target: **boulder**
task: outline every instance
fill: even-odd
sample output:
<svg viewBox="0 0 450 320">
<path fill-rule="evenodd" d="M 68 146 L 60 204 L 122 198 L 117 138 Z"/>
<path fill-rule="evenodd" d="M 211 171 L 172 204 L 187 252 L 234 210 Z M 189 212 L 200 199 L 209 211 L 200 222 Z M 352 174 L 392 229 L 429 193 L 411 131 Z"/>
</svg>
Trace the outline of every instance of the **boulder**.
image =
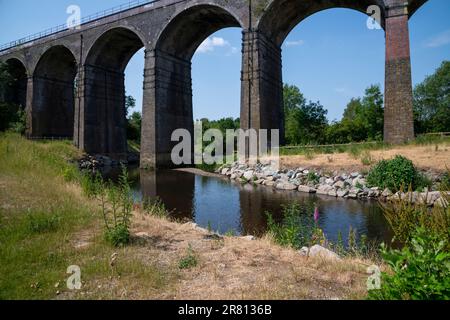
<svg viewBox="0 0 450 320">
<path fill-rule="evenodd" d="M 328 195 L 328 194 L 333 188 L 332 186 L 328 185 L 320 185 L 318 189 L 317 190 L 317 194 L 321 194 Z"/>
<path fill-rule="evenodd" d="M 294 184 L 287 182 L 281 182 L 276 185 L 277 190 L 278 189 L 283 190 L 296 190 L 297 188 L 298 187 Z"/>
<path fill-rule="evenodd" d="M 274 186 L 276 182 L 274 181 L 269 180 L 265 180 L 263 183 L 263 185 L 268 186 Z"/>
<path fill-rule="evenodd" d="M 244 179 L 247 179 L 245 180 L 249 181 L 253 179 L 254 171 L 252 170 L 247 170 L 249 171 L 245 171 L 243 175 Z"/>
<path fill-rule="evenodd" d="M 344 181 L 338 180 L 340 181 L 337 181 L 334 185 L 335 188 L 343 189 L 345 188 L 345 184 Z"/>
<path fill-rule="evenodd" d="M 317 190 L 309 186 L 301 185 L 298 187 L 298 191 L 308 193 L 316 193 L 317 191 Z"/>
<path fill-rule="evenodd" d="M 334 252 L 319 245 L 315 245 L 310 248 L 308 253 L 310 257 L 319 257 L 332 260 L 340 260 L 341 258 Z"/>
<path fill-rule="evenodd" d="M 347 190 L 338 190 L 337 192 L 337 196 L 340 197 L 344 197 L 348 195 L 349 193 L 349 191 Z"/>
<path fill-rule="evenodd" d="M 334 189 L 333 189 L 329 191 L 328 194 L 330 196 L 337 197 L 337 191 Z"/>
</svg>

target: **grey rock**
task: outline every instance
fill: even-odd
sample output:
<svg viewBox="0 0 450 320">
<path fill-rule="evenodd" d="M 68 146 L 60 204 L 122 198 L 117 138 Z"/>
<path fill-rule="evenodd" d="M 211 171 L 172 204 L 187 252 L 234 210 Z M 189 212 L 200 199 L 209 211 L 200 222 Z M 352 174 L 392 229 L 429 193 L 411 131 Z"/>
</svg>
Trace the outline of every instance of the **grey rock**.
<svg viewBox="0 0 450 320">
<path fill-rule="evenodd" d="M 347 190 L 338 190 L 337 192 L 337 196 L 340 197 L 344 197 L 348 195 L 349 193 L 349 191 Z"/>
<path fill-rule="evenodd" d="M 294 184 L 286 182 L 281 182 L 276 185 L 276 188 L 282 190 L 296 190 L 297 188 L 298 187 Z"/>
<path fill-rule="evenodd" d="M 316 193 L 317 191 L 317 190 L 309 186 L 301 185 L 298 187 L 298 191 L 308 193 Z"/>
<path fill-rule="evenodd" d="M 341 258 L 334 252 L 319 245 L 313 245 L 309 250 L 309 256 L 314 257 L 319 257 L 328 259 L 333 260 L 340 260 Z"/>
<path fill-rule="evenodd" d="M 245 180 L 249 181 L 253 179 L 254 171 L 252 170 L 248 170 L 250 171 L 246 171 L 243 175 L 244 179 L 247 179 Z"/>
<path fill-rule="evenodd" d="M 341 180 L 337 181 L 334 185 L 335 188 L 343 189 L 345 188 L 345 184 L 344 181 L 339 181 Z"/>
</svg>

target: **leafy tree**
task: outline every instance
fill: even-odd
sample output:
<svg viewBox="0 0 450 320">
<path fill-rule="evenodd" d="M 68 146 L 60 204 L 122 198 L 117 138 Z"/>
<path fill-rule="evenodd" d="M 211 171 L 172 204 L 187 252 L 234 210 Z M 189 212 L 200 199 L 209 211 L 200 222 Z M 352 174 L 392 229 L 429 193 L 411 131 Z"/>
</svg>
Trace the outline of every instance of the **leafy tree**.
<svg viewBox="0 0 450 320">
<path fill-rule="evenodd" d="M 416 86 L 414 90 L 414 103 L 415 129 L 417 133 L 434 132 L 443 132 L 450 131 L 450 61 L 444 61 L 434 74 L 428 77 L 421 83 Z"/>
<path fill-rule="evenodd" d="M 327 128 L 327 141 L 330 143 L 342 143 L 357 142 L 369 140 L 381 140 L 383 136 L 384 117 L 383 98 L 380 87 L 377 85 L 372 85 L 365 90 L 365 96 L 362 98 L 352 98 L 348 104 L 344 112 L 343 119 L 339 122 L 335 122 Z"/>
<path fill-rule="evenodd" d="M 140 142 L 141 138 L 141 133 L 142 117 L 141 113 L 137 112 L 133 112 L 131 116 L 129 117 L 127 127 L 127 138 L 134 141 L 139 142 Z"/>
<path fill-rule="evenodd" d="M 135 98 L 130 95 L 125 95 L 125 103 L 126 115 L 128 118 L 129 113 L 132 109 L 136 107 L 136 102 Z"/>
<path fill-rule="evenodd" d="M 14 79 L 9 70 L 8 66 L 4 63 L 0 63 L 0 127 L 0 131 L 11 130 L 20 133 L 24 133 L 26 125 L 25 114 L 22 108 L 18 105 L 5 101 L 6 92 L 9 86 L 13 83 Z"/>
<path fill-rule="evenodd" d="M 326 117 L 327 111 L 319 102 L 306 101 L 303 95 L 296 86 L 285 84 L 283 89 L 284 101 L 285 123 L 285 130 L 286 140 L 288 144 L 304 144 L 321 143 L 325 142 L 325 133 L 328 122 Z"/>
</svg>

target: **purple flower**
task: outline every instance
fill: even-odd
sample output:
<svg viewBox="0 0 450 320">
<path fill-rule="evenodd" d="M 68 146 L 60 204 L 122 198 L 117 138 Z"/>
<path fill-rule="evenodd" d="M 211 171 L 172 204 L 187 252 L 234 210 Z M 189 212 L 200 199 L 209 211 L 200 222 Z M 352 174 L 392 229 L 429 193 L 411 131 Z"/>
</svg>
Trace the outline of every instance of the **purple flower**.
<svg viewBox="0 0 450 320">
<path fill-rule="evenodd" d="M 319 211 L 318 207 L 315 207 L 314 216 L 314 220 L 317 224 L 318 223 L 319 217 Z"/>
</svg>

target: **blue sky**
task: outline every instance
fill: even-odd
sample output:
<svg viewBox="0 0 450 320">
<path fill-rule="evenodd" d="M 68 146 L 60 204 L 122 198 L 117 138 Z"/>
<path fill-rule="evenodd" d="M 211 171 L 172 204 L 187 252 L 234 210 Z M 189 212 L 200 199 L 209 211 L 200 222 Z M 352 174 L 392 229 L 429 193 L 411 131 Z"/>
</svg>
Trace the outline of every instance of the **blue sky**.
<svg viewBox="0 0 450 320">
<path fill-rule="evenodd" d="M 371 84 L 379 84 L 383 87 L 384 75 L 384 32 L 380 30 L 369 30 L 366 26 L 367 17 L 359 12 L 345 9 L 331 9 L 314 14 L 299 24 L 289 35 L 283 45 L 283 74 L 284 82 L 297 85 L 308 99 L 321 102 L 329 112 L 328 117 L 331 120 L 340 118 L 346 105 L 350 98 L 363 95 L 365 88 Z M 227 28 L 219 31 L 208 38 L 194 56 L 192 73 L 193 87 L 194 118 L 206 118 L 239 117 L 241 54 L 241 28 Z M 24 0 L 0 0 L 0 43 L 5 43 L 65 22 L 67 18 L 66 8 L 73 3 L 79 5 L 84 16 L 124 3 L 124 0 L 42 0 L 38 1 Z M 433 73 L 443 60 L 450 60 L 450 0 L 430 0 L 409 20 L 413 79 L 414 84 L 422 81 L 426 75 Z M 142 98 L 143 64 L 144 60 L 142 50 L 133 57 L 126 69 L 126 91 L 137 99 L 137 110 L 141 110 Z"/>
</svg>

